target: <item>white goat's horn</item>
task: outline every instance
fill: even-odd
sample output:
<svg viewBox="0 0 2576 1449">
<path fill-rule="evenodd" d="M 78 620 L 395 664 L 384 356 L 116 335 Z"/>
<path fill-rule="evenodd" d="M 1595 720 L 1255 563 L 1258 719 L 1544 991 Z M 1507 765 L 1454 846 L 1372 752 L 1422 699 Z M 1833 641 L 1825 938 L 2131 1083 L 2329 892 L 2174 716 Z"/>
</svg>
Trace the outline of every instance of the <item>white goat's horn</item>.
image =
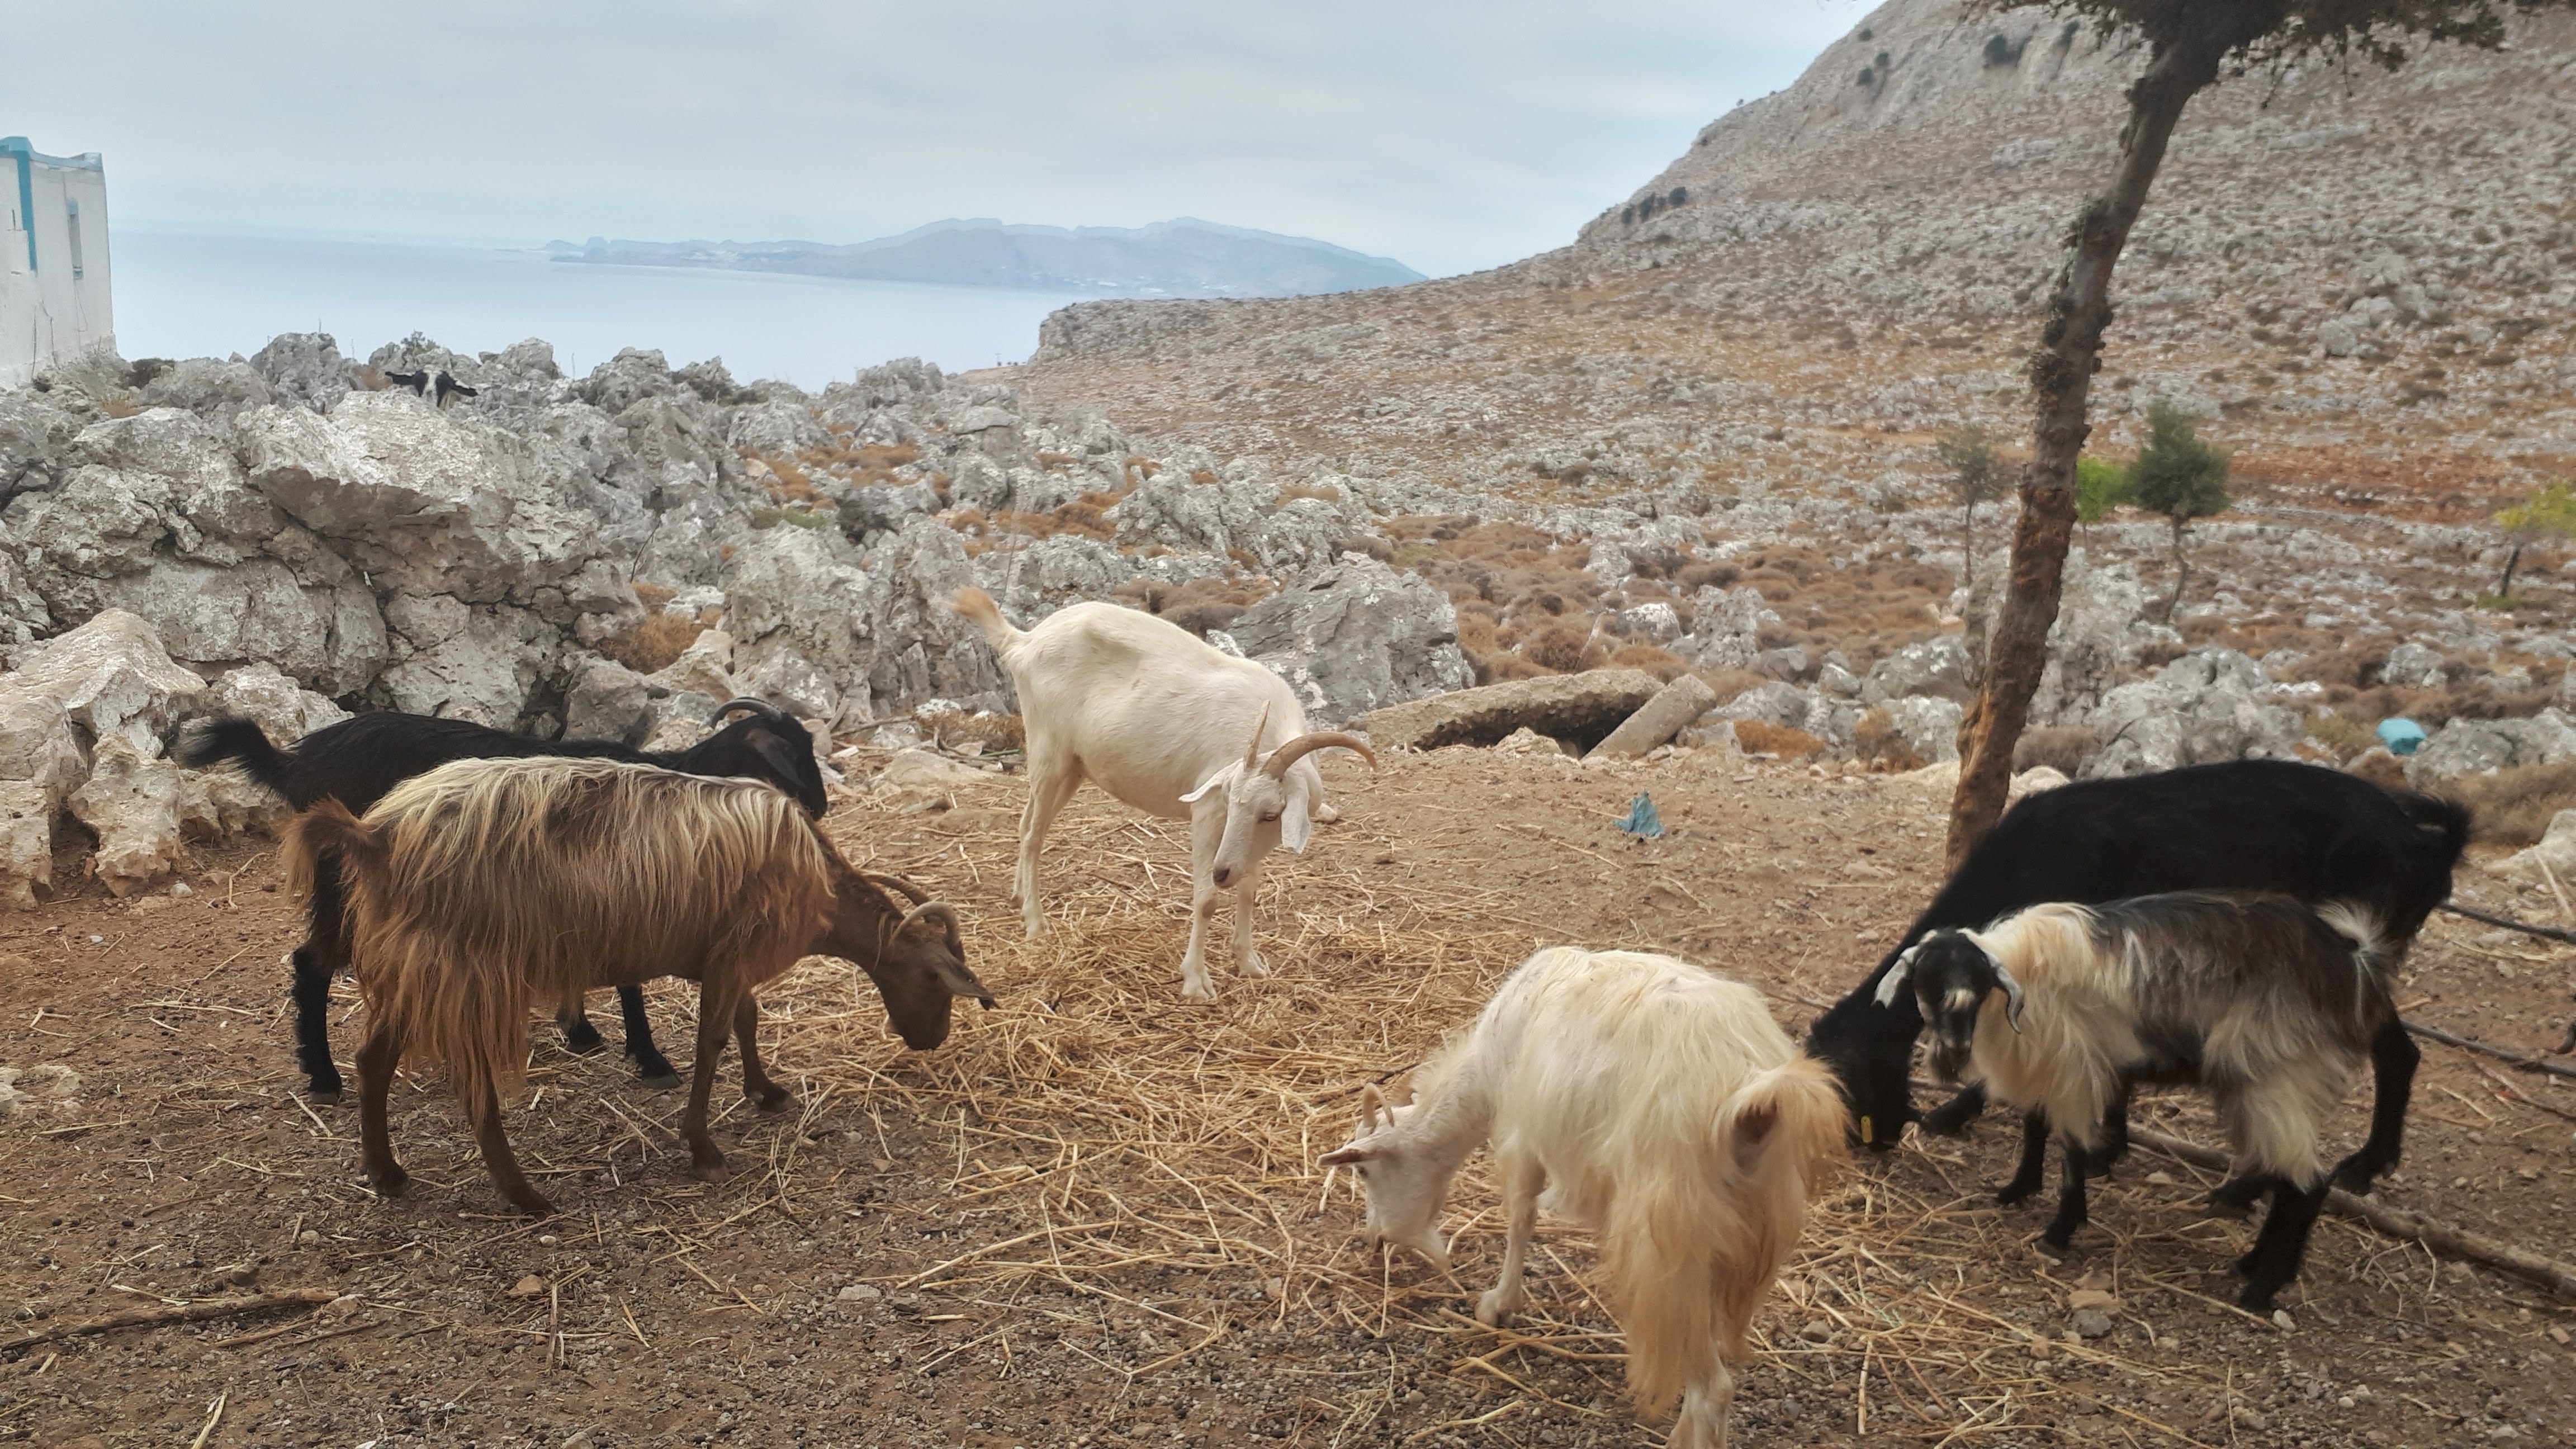
<svg viewBox="0 0 2576 1449">
<path fill-rule="evenodd" d="M 1333 732 L 1320 732 L 1301 735 L 1283 744 L 1260 767 L 1261 773 L 1275 780 L 1282 778 L 1289 767 L 1305 755 L 1321 749 L 1339 747 L 1358 753 L 1375 769 L 1377 761 L 1367 744 L 1351 734 Z"/>
<path fill-rule="evenodd" d="M 1266 729 L 1270 708 L 1266 703 L 1247 747 L 1247 752 L 1243 762 L 1243 769 L 1249 773 L 1260 765 L 1260 743 Z"/>
</svg>

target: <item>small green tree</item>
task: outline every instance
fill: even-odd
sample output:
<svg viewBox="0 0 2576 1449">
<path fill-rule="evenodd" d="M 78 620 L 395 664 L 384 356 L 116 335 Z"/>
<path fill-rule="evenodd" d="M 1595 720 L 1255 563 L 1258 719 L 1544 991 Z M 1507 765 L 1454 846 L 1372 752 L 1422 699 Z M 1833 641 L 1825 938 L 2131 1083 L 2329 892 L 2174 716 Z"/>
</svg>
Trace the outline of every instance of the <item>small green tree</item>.
<svg viewBox="0 0 2576 1449">
<path fill-rule="evenodd" d="M 2001 435 L 1981 424 L 1970 423 L 1957 426 L 1939 435 L 1934 444 L 1935 457 L 1951 472 L 1948 489 L 1963 508 L 1964 584 L 1973 588 L 1975 510 L 1979 504 L 1995 498 L 2004 488 L 2008 467 L 2000 451 Z"/>
<path fill-rule="evenodd" d="M 2113 508 L 2130 502 L 2126 471 L 2119 465 L 2098 457 L 2083 455 L 2077 459 L 2075 485 L 2078 521 L 2089 525 L 2102 522 Z"/>
<path fill-rule="evenodd" d="M 2161 400 L 2149 408 L 2149 438 L 2126 472 L 2128 491 L 2136 505 L 2166 516 L 2172 527 L 2176 584 L 2164 618 L 2169 625 L 2177 612 L 2187 581 L 2187 560 L 2184 549 L 2185 526 L 2191 519 L 2213 515 L 2229 507 L 2232 500 L 2226 488 L 2229 464 L 2225 450 L 2199 439 L 2190 415 Z"/>
<path fill-rule="evenodd" d="M 2562 482 L 2538 490 L 2521 504 L 2494 514 L 2494 520 L 2504 531 L 2509 550 L 2497 593 L 2500 601 L 2511 602 L 2511 580 L 2525 547 L 2552 537 L 2576 539 L 2576 489 Z"/>
</svg>

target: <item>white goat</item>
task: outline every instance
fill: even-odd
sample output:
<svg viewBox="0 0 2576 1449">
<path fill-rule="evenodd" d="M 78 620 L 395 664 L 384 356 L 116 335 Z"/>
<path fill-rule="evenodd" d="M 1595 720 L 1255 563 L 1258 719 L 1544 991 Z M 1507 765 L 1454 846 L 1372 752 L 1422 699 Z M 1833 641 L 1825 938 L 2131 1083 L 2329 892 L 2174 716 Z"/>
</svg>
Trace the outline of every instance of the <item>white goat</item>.
<svg viewBox="0 0 2576 1449">
<path fill-rule="evenodd" d="M 1366 745 L 1346 733 L 1306 733 L 1301 709 L 1287 684 L 1263 666 L 1223 653 L 1165 619 L 1115 605 L 1088 601 L 1061 609 L 1027 632 L 1012 627 L 986 592 L 969 588 L 954 597 L 953 609 L 977 624 L 1014 681 L 1023 716 L 1030 795 L 1024 813 L 1013 900 L 1023 908 L 1028 937 L 1045 932 L 1037 854 L 1053 819 L 1086 778 L 1134 809 L 1192 823 L 1192 926 L 1182 968 L 1184 999 L 1211 1000 L 1214 995 L 1204 964 L 1205 938 L 1219 889 L 1234 888 L 1234 955 L 1240 972 L 1267 975 L 1253 941 L 1251 909 L 1263 859 L 1282 842 L 1302 853 L 1314 819 L 1330 820 L 1314 750 L 1348 748 L 1376 765 Z"/>
<path fill-rule="evenodd" d="M 1494 1325 L 1525 1303 L 1521 1274 L 1543 1186 L 1548 1206 L 1597 1232 L 1612 1303 L 1629 1338 L 1628 1381 L 1642 1411 L 1658 1412 L 1679 1395 L 1683 1405 L 1669 1440 L 1674 1449 L 1716 1449 L 1726 1443 L 1726 1419 L 1751 1317 L 1801 1230 L 1809 1199 L 1824 1171 L 1843 1155 L 1845 1107 L 1829 1067 L 1798 1052 L 1752 988 L 1669 956 L 1560 947 L 1539 951 L 1507 977 L 1468 1034 L 1424 1068 L 1419 1101 L 1390 1109 L 1373 1086 L 1363 1091 L 1357 1135 L 1320 1164 L 1356 1164 L 1367 1190 L 1367 1230 L 1375 1239 L 1412 1246 L 1445 1271 L 1449 1254 L 1434 1223 L 1452 1176 L 1479 1143 L 1491 1142 L 1508 1228 L 1499 1282 L 1478 1301 L 1477 1319 Z"/>
</svg>

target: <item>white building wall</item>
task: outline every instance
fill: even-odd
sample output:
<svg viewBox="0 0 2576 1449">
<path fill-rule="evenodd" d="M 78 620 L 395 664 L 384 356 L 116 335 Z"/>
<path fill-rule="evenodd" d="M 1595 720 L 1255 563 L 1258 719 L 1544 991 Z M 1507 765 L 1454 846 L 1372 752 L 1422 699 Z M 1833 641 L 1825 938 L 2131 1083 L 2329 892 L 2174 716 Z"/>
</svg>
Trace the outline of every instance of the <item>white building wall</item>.
<svg viewBox="0 0 2576 1449">
<path fill-rule="evenodd" d="M 0 386 L 23 386 L 44 366 L 101 346 L 114 347 L 108 218 L 103 163 L 97 152 L 65 159 L 34 152 L 25 137 L 0 138 L 0 267 Z"/>
</svg>

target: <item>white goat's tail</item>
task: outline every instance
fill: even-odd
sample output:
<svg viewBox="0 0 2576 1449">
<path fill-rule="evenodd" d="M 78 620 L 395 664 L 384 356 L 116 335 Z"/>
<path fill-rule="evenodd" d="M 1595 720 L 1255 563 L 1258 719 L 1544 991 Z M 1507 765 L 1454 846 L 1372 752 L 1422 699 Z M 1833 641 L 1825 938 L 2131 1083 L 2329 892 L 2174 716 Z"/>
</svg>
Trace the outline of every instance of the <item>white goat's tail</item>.
<svg viewBox="0 0 2576 1449">
<path fill-rule="evenodd" d="M 1740 1361 L 1751 1316 L 1801 1232 L 1808 1203 L 1823 1177 L 1844 1154 L 1846 1105 L 1829 1067 L 1814 1058 L 1798 1055 L 1745 1081 L 1717 1112 L 1700 1154 L 1667 1151 L 1627 1163 L 1602 1233 L 1604 1267 L 1628 1342 L 1628 1382 L 1641 1411 L 1658 1413 L 1704 1372 L 1713 1354 Z"/>
<path fill-rule="evenodd" d="M 2396 961 L 2378 917 L 2366 906 L 2352 901 L 2327 901 L 2313 907 L 2314 914 L 2330 931 L 2352 943 L 2352 958 L 2356 975 L 2358 1013 L 2366 1018 L 2375 1015 L 2377 1009 L 2394 1001 L 2392 974 Z"/>
<path fill-rule="evenodd" d="M 1013 645 L 1026 636 L 1008 622 L 991 596 L 982 589 L 970 587 L 960 590 L 952 599 L 950 605 L 952 611 L 974 622 L 996 654 L 1007 657 Z"/>
</svg>

